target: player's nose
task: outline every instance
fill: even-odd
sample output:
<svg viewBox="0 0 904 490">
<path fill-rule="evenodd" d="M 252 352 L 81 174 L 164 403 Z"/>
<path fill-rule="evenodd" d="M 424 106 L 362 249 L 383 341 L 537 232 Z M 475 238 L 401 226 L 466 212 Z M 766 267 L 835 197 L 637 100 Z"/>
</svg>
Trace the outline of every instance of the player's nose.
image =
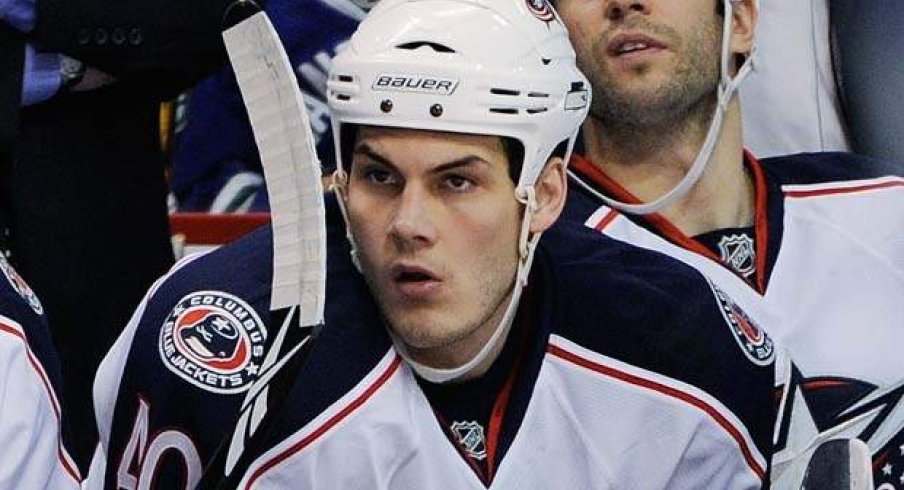
<svg viewBox="0 0 904 490">
<path fill-rule="evenodd" d="M 605 9 L 604 14 L 607 19 L 611 21 L 617 21 L 623 19 L 633 12 L 636 13 L 649 13 L 649 0 L 608 0 Z"/>
<path fill-rule="evenodd" d="M 407 185 L 398 198 L 395 212 L 389 225 L 389 234 L 400 246 L 406 249 L 427 247 L 435 241 L 437 234 L 429 208 L 429 199 L 428 194 L 424 189 L 414 185 Z"/>
</svg>

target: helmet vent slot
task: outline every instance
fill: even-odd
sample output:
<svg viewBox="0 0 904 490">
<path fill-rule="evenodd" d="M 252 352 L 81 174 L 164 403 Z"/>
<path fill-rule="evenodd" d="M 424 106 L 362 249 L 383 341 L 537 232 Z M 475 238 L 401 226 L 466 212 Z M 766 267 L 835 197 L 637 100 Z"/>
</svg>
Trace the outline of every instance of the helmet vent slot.
<svg viewBox="0 0 904 490">
<path fill-rule="evenodd" d="M 512 115 L 517 115 L 519 111 L 517 110 L 519 109 L 511 108 L 491 108 L 490 107 L 489 112 L 494 113 Z"/>
<path fill-rule="evenodd" d="M 345 94 L 337 94 L 336 98 L 340 101 L 348 101 L 352 98 L 349 95 Z"/>
<path fill-rule="evenodd" d="M 520 96 L 520 91 L 516 90 L 499 88 L 491 88 L 490 93 L 495 95 L 516 96 Z"/>
<path fill-rule="evenodd" d="M 527 114 L 536 114 L 546 112 L 548 109 L 545 107 L 538 107 L 540 108 L 536 108 L 526 109 Z"/>
<path fill-rule="evenodd" d="M 415 41 L 401 44 L 396 46 L 399 49 L 411 50 L 415 50 L 425 46 L 431 47 L 434 51 L 442 53 L 453 53 L 457 52 L 453 49 L 444 45 L 438 43 L 426 41 Z"/>
<path fill-rule="evenodd" d="M 536 92 L 531 92 L 527 94 L 527 97 L 536 98 L 548 98 L 550 95 L 548 93 Z"/>
<path fill-rule="evenodd" d="M 341 82 L 349 83 L 353 82 L 353 77 L 349 75 L 338 75 L 337 79 Z"/>
</svg>

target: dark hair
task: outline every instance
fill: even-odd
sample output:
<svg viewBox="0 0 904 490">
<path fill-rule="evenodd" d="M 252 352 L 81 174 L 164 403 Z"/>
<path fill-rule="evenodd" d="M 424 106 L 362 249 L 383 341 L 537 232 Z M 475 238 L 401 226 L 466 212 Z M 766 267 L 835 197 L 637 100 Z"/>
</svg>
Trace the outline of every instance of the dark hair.
<svg viewBox="0 0 904 490">
<path fill-rule="evenodd" d="M 521 170 L 524 164 L 524 148 L 520 141 L 509 137 L 501 137 L 503 149 L 507 157 L 509 164 L 509 175 L 512 181 L 517 185 L 520 177 Z M 566 139 L 559 143 L 554 149 L 548 158 L 555 157 L 564 158 L 568 147 L 568 140 Z"/>
<path fill-rule="evenodd" d="M 510 137 L 501 137 L 501 142 L 503 150 L 507 158 L 508 164 L 508 174 L 512 181 L 517 185 L 524 162 L 524 145 L 519 141 Z"/>
</svg>

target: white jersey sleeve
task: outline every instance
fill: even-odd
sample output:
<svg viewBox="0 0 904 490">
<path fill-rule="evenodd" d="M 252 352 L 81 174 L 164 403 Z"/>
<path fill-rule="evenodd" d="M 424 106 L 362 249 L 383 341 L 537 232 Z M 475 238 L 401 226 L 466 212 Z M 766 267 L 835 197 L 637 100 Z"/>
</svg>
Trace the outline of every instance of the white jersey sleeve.
<svg viewBox="0 0 904 490">
<path fill-rule="evenodd" d="M 0 489 L 79 489 L 81 477 L 76 466 L 64 448 L 61 438 L 60 406 L 44 368 L 29 347 L 24 330 L 20 324 L 10 318 L 0 315 L 0 446 L 3 456 L 3 462 L 0 466 Z"/>
</svg>

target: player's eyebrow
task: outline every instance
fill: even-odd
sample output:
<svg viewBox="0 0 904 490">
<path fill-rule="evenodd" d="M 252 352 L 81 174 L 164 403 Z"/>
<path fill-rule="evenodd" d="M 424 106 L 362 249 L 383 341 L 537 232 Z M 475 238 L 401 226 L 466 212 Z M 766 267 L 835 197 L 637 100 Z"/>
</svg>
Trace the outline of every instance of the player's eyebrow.
<svg viewBox="0 0 904 490">
<path fill-rule="evenodd" d="M 388 158 L 381 155 L 373 149 L 366 143 L 361 143 L 354 148 L 354 155 L 363 155 L 381 164 L 391 167 L 395 170 L 395 167 Z"/>
<path fill-rule="evenodd" d="M 438 165 L 429 170 L 432 173 L 439 173 L 462 167 L 479 165 L 489 167 L 490 163 L 483 158 L 477 155 L 471 154 Z M 372 148 L 366 143 L 362 143 L 354 149 L 354 154 L 359 155 L 363 155 L 381 164 L 396 170 L 397 168 L 388 158 L 382 155 Z"/>
<path fill-rule="evenodd" d="M 489 167 L 491 164 L 484 159 L 476 155 L 469 155 L 434 167 L 431 171 L 435 173 L 439 173 L 463 167 L 476 166 L 484 166 Z"/>
</svg>

